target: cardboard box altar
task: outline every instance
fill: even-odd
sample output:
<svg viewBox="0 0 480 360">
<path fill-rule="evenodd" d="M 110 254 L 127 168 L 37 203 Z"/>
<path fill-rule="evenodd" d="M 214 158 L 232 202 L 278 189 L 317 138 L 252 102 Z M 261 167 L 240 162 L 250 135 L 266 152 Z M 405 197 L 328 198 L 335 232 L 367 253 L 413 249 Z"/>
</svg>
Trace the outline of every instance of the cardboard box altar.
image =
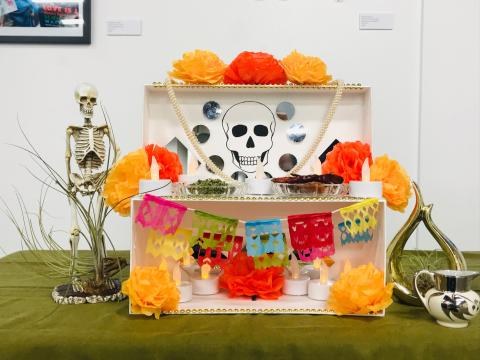
<svg viewBox="0 0 480 360">
<path fill-rule="evenodd" d="M 305 154 L 321 129 L 322 121 L 335 93 L 335 86 L 307 86 L 285 85 L 260 86 L 222 85 L 210 86 L 173 84 L 175 100 L 188 120 L 188 125 L 197 138 L 204 152 L 224 173 L 235 178 L 243 179 L 254 176 L 256 162 L 261 161 L 267 175 L 273 177 L 284 176 Z M 284 220 L 293 214 L 332 212 L 335 253 L 332 257 L 335 262 L 330 269 L 330 279 L 337 279 L 347 260 L 355 267 L 370 262 L 385 273 L 385 252 L 386 248 L 385 219 L 386 204 L 383 200 L 379 200 L 376 216 L 377 225 L 365 239 L 352 238 L 345 230 L 338 210 L 361 201 L 345 196 L 324 198 L 260 196 L 222 197 L 199 197 L 178 196 L 167 198 L 188 208 L 179 227 L 192 228 L 192 209 L 241 220 L 236 231 L 239 236 L 245 233 L 245 221 L 251 220 L 277 218 Z M 180 303 L 176 313 L 183 314 L 218 313 L 281 313 L 304 314 L 335 314 L 326 307 L 326 301 L 313 300 L 306 296 L 283 295 L 277 300 L 252 299 L 247 297 L 229 298 L 227 293 L 222 291 L 213 295 L 194 295 L 191 301 Z M 179 122 L 178 115 L 172 107 L 172 98 L 163 84 L 145 85 L 144 123 L 143 144 L 155 143 L 177 152 L 185 170 L 194 151 L 191 142 Z M 347 85 L 332 122 L 313 156 L 318 158 L 335 140 L 371 142 L 370 89 L 359 85 Z M 159 260 L 148 251 L 148 230 L 134 221 L 143 198 L 132 198 L 132 232 L 131 267 L 158 265 Z M 282 225 L 284 234 L 289 234 L 284 221 Z M 290 161 L 289 169 L 285 164 L 285 155 Z M 370 315 L 377 316 L 385 315 L 383 311 Z M 308 168 L 301 173 L 309 173 Z"/>
</svg>

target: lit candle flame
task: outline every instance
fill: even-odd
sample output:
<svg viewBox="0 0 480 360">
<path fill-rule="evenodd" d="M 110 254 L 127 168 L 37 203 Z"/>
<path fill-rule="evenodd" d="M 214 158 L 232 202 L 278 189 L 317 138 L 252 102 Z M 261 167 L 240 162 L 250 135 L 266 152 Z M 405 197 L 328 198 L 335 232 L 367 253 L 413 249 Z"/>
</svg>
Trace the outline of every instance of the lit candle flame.
<svg viewBox="0 0 480 360">
<path fill-rule="evenodd" d="M 317 258 L 313 261 L 313 265 L 314 269 L 319 270 L 320 268 L 321 263 L 321 259 Z"/>
<path fill-rule="evenodd" d="M 181 275 L 180 266 L 178 262 L 177 262 L 173 270 L 173 275 L 172 273 L 173 280 L 176 284 L 177 286 L 180 285 L 181 281 Z"/>
<path fill-rule="evenodd" d="M 262 158 L 258 157 L 257 158 L 256 170 L 255 179 L 261 180 L 259 179 L 265 179 L 266 177 L 263 164 L 262 165 L 261 159 Z"/>
<path fill-rule="evenodd" d="M 211 270 L 211 266 L 207 263 L 206 263 L 202 265 L 200 270 L 201 272 L 201 279 L 208 279 Z"/>
<path fill-rule="evenodd" d="M 186 266 L 190 266 L 191 264 L 191 256 L 189 254 L 185 254 L 183 258 L 183 265 Z"/>
<path fill-rule="evenodd" d="M 316 175 L 322 175 L 322 164 L 320 160 L 321 159 L 316 158 L 315 163 L 314 161 L 312 168 L 313 166 L 313 173 Z"/>
<path fill-rule="evenodd" d="M 320 284 L 327 284 L 328 280 L 329 270 L 327 265 L 326 264 L 322 262 L 321 268 L 320 271 L 320 276 L 319 278 Z"/>
<path fill-rule="evenodd" d="M 344 265 L 343 273 L 344 271 L 344 273 L 348 273 L 351 270 L 352 266 L 349 260 L 350 259 L 347 259 Z"/>
<path fill-rule="evenodd" d="M 366 158 L 362 166 L 362 181 L 367 182 L 371 181 L 370 180 L 370 173 L 369 160 L 370 159 Z"/>
<path fill-rule="evenodd" d="M 159 180 L 159 175 L 160 169 L 158 164 L 154 156 L 152 156 L 150 171 L 151 179 L 154 180 Z"/>
<path fill-rule="evenodd" d="M 163 257 L 160 263 L 159 268 L 161 270 L 162 270 L 166 271 L 168 268 L 167 264 L 164 258 Z"/>
<path fill-rule="evenodd" d="M 292 279 L 298 279 L 299 277 L 300 270 L 299 269 L 298 261 L 295 255 L 292 252 L 291 256 L 290 265 L 290 270 Z"/>
</svg>

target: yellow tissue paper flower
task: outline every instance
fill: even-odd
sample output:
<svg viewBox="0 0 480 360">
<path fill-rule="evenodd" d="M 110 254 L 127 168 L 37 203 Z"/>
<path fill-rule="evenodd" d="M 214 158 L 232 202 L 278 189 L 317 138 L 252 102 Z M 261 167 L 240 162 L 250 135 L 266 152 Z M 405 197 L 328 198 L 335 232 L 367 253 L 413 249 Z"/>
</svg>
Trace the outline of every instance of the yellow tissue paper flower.
<svg viewBox="0 0 480 360">
<path fill-rule="evenodd" d="M 335 311 L 338 315 L 351 314 L 362 314 L 375 313 L 385 309 L 392 303 L 392 299 L 393 283 L 384 284 L 384 273 L 376 268 L 372 263 L 348 270 L 341 274 L 339 279 L 335 282 L 331 288 L 328 303 L 329 308 Z"/>
<path fill-rule="evenodd" d="M 187 83 L 196 84 L 215 84 L 220 83 L 223 79 L 223 77 L 226 66 L 220 58 L 214 52 L 203 50 L 194 50 L 196 51 L 184 53 L 182 59 L 178 60 L 173 63 L 173 70 L 168 74 L 172 77 L 183 81 Z"/>
<path fill-rule="evenodd" d="M 150 168 L 148 160 L 147 153 L 143 147 L 128 154 L 117 162 L 109 172 L 104 185 L 103 196 L 106 203 L 122 216 L 130 216 L 130 207 L 131 197 L 139 193 L 139 179 L 151 179 Z"/>
<path fill-rule="evenodd" d="M 162 312 L 177 310 L 180 297 L 179 292 L 174 281 L 170 279 L 170 275 L 165 266 L 153 267 L 155 266 L 142 267 L 136 266 L 130 275 L 130 278 L 122 283 L 122 293 L 128 296 L 130 300 L 130 308 L 132 313 L 137 314 L 143 314 L 147 316 L 155 315 L 158 320 Z"/>
<path fill-rule="evenodd" d="M 281 61 L 287 75 L 289 81 L 296 84 L 305 85 L 318 85 L 325 84 L 332 80 L 332 76 L 327 74 L 327 68 L 325 63 L 320 58 L 311 56 L 306 56 L 294 50 Z"/>
<path fill-rule="evenodd" d="M 383 196 L 386 200 L 388 205 L 391 209 L 403 212 L 408 204 L 411 193 L 411 182 L 407 173 L 399 163 L 395 160 L 389 159 L 388 155 L 384 155 L 374 159 L 374 161 L 370 171 L 370 177 L 371 181 L 382 181 Z"/>
</svg>

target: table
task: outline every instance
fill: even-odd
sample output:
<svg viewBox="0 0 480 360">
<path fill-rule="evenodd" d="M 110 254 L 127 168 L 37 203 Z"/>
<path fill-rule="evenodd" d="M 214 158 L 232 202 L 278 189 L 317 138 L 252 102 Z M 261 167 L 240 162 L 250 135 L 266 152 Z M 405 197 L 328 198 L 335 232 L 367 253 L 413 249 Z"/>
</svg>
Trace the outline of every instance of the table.
<svg viewBox="0 0 480 360">
<path fill-rule="evenodd" d="M 480 318 L 475 319 L 467 329 L 451 329 L 438 326 L 424 309 L 395 303 L 387 310 L 386 318 L 344 317 L 317 315 L 177 315 L 164 316 L 160 320 L 128 315 L 128 301 L 107 304 L 57 305 L 51 300 L 50 292 L 61 280 L 47 278 L 41 275 L 46 271 L 46 266 L 35 261 L 31 254 L 19 252 L 0 259 L 0 359 L 138 359 L 147 358 L 170 359 L 255 359 L 259 358 L 286 359 L 298 359 L 314 357 L 318 359 L 441 359 L 480 359 Z M 480 253 L 465 254 L 471 268 L 480 269 Z M 126 269 L 120 274 L 125 277 L 128 273 Z"/>
</svg>

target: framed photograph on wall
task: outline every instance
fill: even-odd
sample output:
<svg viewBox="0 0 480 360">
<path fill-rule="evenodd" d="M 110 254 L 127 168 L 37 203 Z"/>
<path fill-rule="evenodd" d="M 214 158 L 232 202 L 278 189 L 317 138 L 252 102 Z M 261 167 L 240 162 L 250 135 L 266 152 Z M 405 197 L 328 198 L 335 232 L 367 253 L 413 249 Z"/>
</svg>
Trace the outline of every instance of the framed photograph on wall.
<svg viewBox="0 0 480 360">
<path fill-rule="evenodd" d="M 91 0 L 63 0 L 59 1 L 43 0 L 0 0 L 0 43 L 37 43 L 60 44 L 90 44 L 91 40 Z"/>
</svg>

